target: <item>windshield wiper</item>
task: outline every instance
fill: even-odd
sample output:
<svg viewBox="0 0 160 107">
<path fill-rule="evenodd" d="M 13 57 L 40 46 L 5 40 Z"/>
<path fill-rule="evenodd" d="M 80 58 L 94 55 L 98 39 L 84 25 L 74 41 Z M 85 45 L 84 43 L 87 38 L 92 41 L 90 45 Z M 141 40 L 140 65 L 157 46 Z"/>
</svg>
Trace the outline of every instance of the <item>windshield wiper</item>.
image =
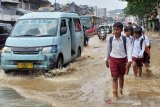
<svg viewBox="0 0 160 107">
<path fill-rule="evenodd" d="M 20 35 L 16 37 L 23 37 L 27 36 L 28 37 L 32 37 L 36 35 L 32 35 L 26 34 L 24 35 Z"/>
<path fill-rule="evenodd" d="M 11 37 L 52 37 L 54 35 L 26 35 L 28 34 L 24 35 L 14 36 Z"/>
<path fill-rule="evenodd" d="M 54 35 L 37 35 L 37 37 L 47 37 L 52 36 Z"/>
</svg>

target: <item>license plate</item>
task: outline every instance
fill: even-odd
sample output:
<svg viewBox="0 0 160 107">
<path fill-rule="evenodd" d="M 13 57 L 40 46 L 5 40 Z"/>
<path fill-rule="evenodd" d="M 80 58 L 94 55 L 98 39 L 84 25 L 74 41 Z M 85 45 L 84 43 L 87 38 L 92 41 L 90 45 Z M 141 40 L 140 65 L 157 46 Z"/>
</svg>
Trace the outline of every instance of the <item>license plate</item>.
<svg viewBox="0 0 160 107">
<path fill-rule="evenodd" d="M 33 63 L 18 63 L 17 66 L 19 68 L 28 68 L 29 69 L 33 68 Z"/>
</svg>

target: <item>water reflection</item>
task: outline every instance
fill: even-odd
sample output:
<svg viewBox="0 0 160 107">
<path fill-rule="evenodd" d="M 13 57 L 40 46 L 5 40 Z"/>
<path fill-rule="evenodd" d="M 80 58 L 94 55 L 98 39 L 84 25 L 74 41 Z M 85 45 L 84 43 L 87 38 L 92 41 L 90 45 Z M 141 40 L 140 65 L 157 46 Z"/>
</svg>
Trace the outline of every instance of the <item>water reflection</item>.
<svg viewBox="0 0 160 107">
<path fill-rule="evenodd" d="M 52 107 L 51 104 L 45 103 L 47 102 L 37 101 L 39 100 L 25 98 L 18 93 L 14 90 L 10 88 L 4 87 L 0 87 L 0 107 Z"/>
</svg>

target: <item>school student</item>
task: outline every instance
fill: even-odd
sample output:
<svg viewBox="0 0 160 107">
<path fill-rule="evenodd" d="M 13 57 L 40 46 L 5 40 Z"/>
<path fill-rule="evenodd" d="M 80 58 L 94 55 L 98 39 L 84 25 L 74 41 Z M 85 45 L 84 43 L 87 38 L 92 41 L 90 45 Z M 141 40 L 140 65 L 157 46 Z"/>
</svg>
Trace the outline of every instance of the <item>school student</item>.
<svg viewBox="0 0 160 107">
<path fill-rule="evenodd" d="M 106 66 L 110 68 L 112 80 L 113 97 L 117 99 L 118 97 L 118 88 L 119 90 L 119 95 L 123 95 L 124 78 L 125 73 L 126 69 L 127 58 L 130 63 L 132 60 L 130 48 L 130 43 L 129 39 L 122 35 L 121 34 L 121 33 L 123 29 L 123 24 L 119 22 L 116 22 L 113 26 L 113 36 L 112 36 L 108 39 L 107 40 L 107 47 L 106 52 L 107 50 L 106 61 Z"/>
<path fill-rule="evenodd" d="M 142 28 L 142 35 L 145 42 L 145 48 L 143 60 L 143 63 L 147 71 L 148 66 L 149 68 L 150 60 L 150 52 L 151 44 L 149 39 L 145 34 L 145 32 L 144 27 L 140 27 Z"/>
<path fill-rule="evenodd" d="M 141 77 L 142 72 L 142 68 L 143 64 L 142 65 L 143 60 L 143 56 L 145 48 L 145 44 L 144 39 L 142 35 L 142 31 L 141 27 L 137 27 L 133 30 L 134 42 L 133 40 L 132 55 L 132 62 L 134 74 L 136 77 Z"/>
<path fill-rule="evenodd" d="M 127 25 L 127 26 L 131 28 L 131 36 L 133 36 L 133 26 L 132 22 L 128 22 Z"/>
<path fill-rule="evenodd" d="M 130 34 L 133 32 L 133 28 L 129 26 L 127 26 L 124 28 L 124 32 L 127 38 L 129 39 L 131 45 L 133 43 L 133 39 L 134 40 L 132 35 Z M 130 61 L 128 64 L 127 62 L 127 66 L 128 66 L 126 69 L 126 75 L 128 75 L 130 69 L 131 63 Z M 132 50 L 131 49 L 131 51 L 132 51 Z"/>
</svg>

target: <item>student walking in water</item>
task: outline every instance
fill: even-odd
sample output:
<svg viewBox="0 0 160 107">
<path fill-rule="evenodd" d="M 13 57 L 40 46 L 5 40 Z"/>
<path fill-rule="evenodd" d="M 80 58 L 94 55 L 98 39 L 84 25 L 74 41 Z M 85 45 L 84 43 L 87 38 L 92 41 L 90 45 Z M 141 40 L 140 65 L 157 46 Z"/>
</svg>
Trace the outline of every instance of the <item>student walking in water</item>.
<svg viewBox="0 0 160 107">
<path fill-rule="evenodd" d="M 124 78 L 125 70 L 126 72 L 126 68 L 127 58 L 130 63 L 132 60 L 130 48 L 130 43 L 129 39 L 122 35 L 121 34 L 121 33 L 123 29 L 123 24 L 119 22 L 118 22 L 113 25 L 113 36 L 112 36 L 108 39 L 107 40 L 107 45 L 106 66 L 111 68 L 110 69 L 111 73 L 112 81 L 113 97 L 117 99 L 118 97 L 118 88 L 119 90 L 119 95 L 123 95 Z"/>
<path fill-rule="evenodd" d="M 143 57 L 145 48 L 145 44 L 144 39 L 142 35 L 142 31 L 141 27 L 136 27 L 133 31 L 134 40 L 133 44 L 132 55 L 132 62 L 134 74 L 136 77 L 141 77 L 142 72 L 142 68 L 143 64 L 142 65 L 143 60 Z"/>
<path fill-rule="evenodd" d="M 127 38 L 129 39 L 131 45 L 133 43 L 133 39 L 134 40 L 132 35 L 130 34 L 133 32 L 133 28 L 129 26 L 127 26 L 124 28 L 124 32 Z M 126 74 L 128 75 L 130 69 L 131 63 L 132 62 L 128 62 L 127 65 L 128 67 L 126 69 Z M 132 50 L 131 49 L 131 51 L 132 51 Z"/>
<path fill-rule="evenodd" d="M 144 27 L 142 25 L 141 29 L 142 27 L 142 34 L 145 44 L 145 49 L 143 59 L 143 63 L 145 67 L 146 72 L 147 71 L 150 63 L 150 55 L 151 43 L 148 37 L 146 36 Z"/>
</svg>

